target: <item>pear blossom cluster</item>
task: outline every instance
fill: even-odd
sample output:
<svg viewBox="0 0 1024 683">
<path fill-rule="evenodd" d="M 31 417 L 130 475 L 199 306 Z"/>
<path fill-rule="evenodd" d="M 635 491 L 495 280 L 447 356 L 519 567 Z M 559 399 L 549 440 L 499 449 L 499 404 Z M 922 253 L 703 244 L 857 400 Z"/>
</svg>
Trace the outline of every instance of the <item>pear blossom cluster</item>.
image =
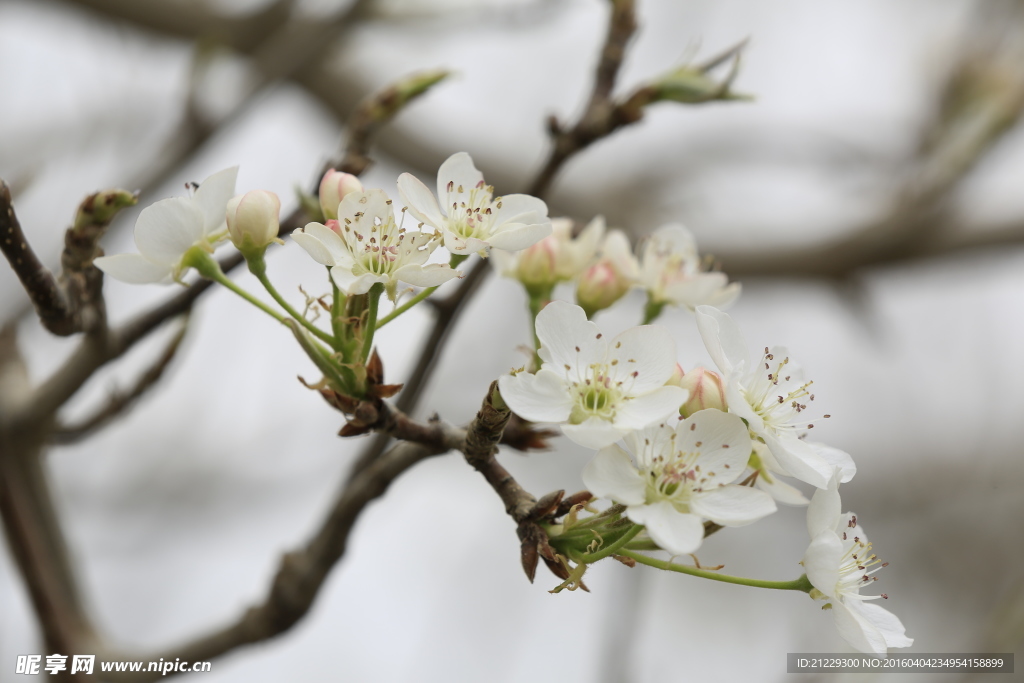
<svg viewBox="0 0 1024 683">
<path fill-rule="evenodd" d="M 436 198 L 423 183 L 407 172 L 398 179 L 399 194 L 406 205 L 398 217 L 392 200 L 382 189 L 365 189 L 357 176 L 329 169 L 320 181 L 318 201 L 324 222 L 311 222 L 291 235 L 316 263 L 329 267 L 333 283 L 345 295 L 366 294 L 374 284 L 382 284 L 389 299 L 397 301 L 400 283 L 430 289 L 462 275 L 448 263 L 427 262 L 441 245 L 460 259 L 475 253 L 486 256 L 493 250 L 516 251 L 529 248 L 553 233 L 545 202 L 521 193 L 497 197 L 467 153 L 457 153 L 443 163 L 438 172 Z M 278 241 L 280 200 L 274 193 L 260 189 L 235 197 L 237 170 L 237 166 L 214 174 L 199 184 L 190 197 L 161 200 L 141 212 L 134 234 L 138 253 L 97 258 L 95 265 L 114 278 L 131 283 L 156 283 L 181 282 L 190 265 L 188 255 L 195 248 L 212 254 L 218 245 L 230 239 L 240 251 L 261 254 L 271 242 Z M 421 221 L 417 230 L 404 227 L 405 211 Z"/>
<path fill-rule="evenodd" d="M 696 554 L 708 532 L 755 523 L 776 511 L 779 504 L 807 506 L 812 541 L 804 558 L 807 591 L 831 610 L 840 634 L 854 648 L 869 653 L 912 644 L 896 616 L 873 604 L 859 592 L 882 566 L 852 514 L 839 515 L 838 485 L 852 480 L 857 468 L 848 453 L 806 438 L 817 422 L 831 417 L 815 408 L 815 387 L 783 346 L 767 346 L 755 354 L 735 321 L 718 307 L 733 303 L 740 291 L 724 274 L 702 269 L 692 235 L 679 226 L 663 227 L 642 244 L 640 260 L 633 258 L 623 233 L 605 230 L 603 221 L 595 218 L 575 239 L 559 220 L 552 235 L 523 252 L 495 262 L 501 272 L 520 281 L 531 298 L 551 295 L 556 284 L 575 279 L 577 304 L 552 300 L 535 315 L 536 358 L 534 367 L 515 370 L 498 379 L 502 397 L 515 413 L 526 420 L 557 424 L 568 439 L 597 452 L 581 474 L 590 494 L 618 506 L 624 519 L 638 526 L 637 548 L 653 545 L 675 556 Z M 686 372 L 678 362 L 675 342 L 665 327 L 647 323 L 608 338 L 590 318 L 635 286 L 647 290 L 646 323 L 660 315 L 666 303 L 689 309 L 715 370 L 698 365 Z M 810 501 L 801 486 L 817 490 Z M 576 555 L 580 568 L 588 560 Z"/>
<path fill-rule="evenodd" d="M 497 195 L 466 153 L 456 153 L 439 167 L 435 192 L 408 172 L 397 178 L 399 206 L 384 189 L 366 188 L 356 176 L 331 169 L 320 180 L 317 199 L 305 203 L 313 218 L 289 237 L 310 257 L 312 270 L 326 271 L 333 294 L 307 298 L 306 312 L 315 301 L 331 314 L 329 331 L 290 305 L 269 282 L 264 255 L 270 245 L 279 242 L 281 200 L 272 192 L 259 189 L 236 195 L 237 166 L 215 173 L 181 197 L 160 200 L 142 211 L 134 228 L 138 253 L 99 257 L 94 264 L 112 277 L 131 283 L 182 283 L 190 267 L 225 286 L 288 325 L 325 378 L 314 386 L 343 406 L 368 396 L 392 395 L 367 384 L 374 331 L 461 274 L 455 267 L 473 255 L 490 259 L 498 272 L 521 283 L 529 297 L 535 344 L 532 362 L 497 379 L 501 398 L 523 421 L 557 424 L 568 439 L 595 453 L 580 475 L 591 496 L 611 502 L 604 512 L 588 506 L 594 521 L 585 535 L 586 551 L 572 550 L 571 523 L 578 523 L 578 509 L 548 531 L 552 546 L 576 563 L 576 582 L 588 563 L 617 550 L 635 562 L 634 549 L 662 549 L 674 557 L 696 554 L 708 533 L 755 523 L 777 511 L 778 504 L 806 506 L 810 543 L 802 560 L 806 575 L 784 587 L 807 592 L 830 610 L 840 635 L 859 651 L 879 653 L 913 644 L 899 619 L 871 601 L 888 595 L 861 595 L 886 564 L 878 558 L 853 512 L 842 514 L 838 488 L 857 474 L 849 454 L 807 438 L 817 423 L 831 416 L 817 409 L 814 385 L 783 346 L 751 346 L 732 317 L 721 310 L 736 301 L 741 288 L 699 254 L 692 234 L 680 225 L 663 226 L 633 248 L 623 230 L 609 229 L 600 215 L 575 232 L 572 219 L 550 219 L 543 200 L 524 194 Z M 654 322 L 668 307 L 685 309 L 696 325 L 713 368 L 698 366 L 683 370 L 672 333 Z M 227 241 L 236 247 L 279 308 L 260 301 L 227 278 L 211 255 Z M 647 293 L 640 326 L 607 336 L 591 318 L 623 299 L 634 288 Z M 386 319 L 377 320 L 377 302 L 384 296 L 396 306 Z M 568 284 L 576 303 L 555 299 L 556 288 Z M 422 290 L 405 304 L 399 304 L 407 286 Z"/>
</svg>

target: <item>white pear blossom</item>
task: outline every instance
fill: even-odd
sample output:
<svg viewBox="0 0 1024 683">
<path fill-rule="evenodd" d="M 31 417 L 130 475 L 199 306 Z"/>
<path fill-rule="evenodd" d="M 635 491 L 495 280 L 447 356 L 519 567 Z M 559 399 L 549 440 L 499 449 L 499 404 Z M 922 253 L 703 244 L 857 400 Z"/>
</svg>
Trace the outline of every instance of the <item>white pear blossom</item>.
<svg viewBox="0 0 1024 683">
<path fill-rule="evenodd" d="M 163 199 L 142 210 L 135 225 L 134 235 L 139 254 L 119 254 L 97 258 L 93 264 L 115 279 L 134 284 L 179 282 L 185 270 L 181 263 L 186 252 L 197 245 L 212 253 L 216 244 L 227 236 L 226 219 L 226 206 L 235 193 L 235 185 L 238 168 L 232 167 L 213 174 L 201 183 L 191 196 Z"/>
<path fill-rule="evenodd" d="M 542 345 L 538 352 L 543 364 L 536 374 L 522 373 L 500 377 L 499 385 L 502 396 L 511 409 L 525 419 L 540 422 L 562 423 L 562 431 L 576 443 L 595 449 L 610 445 L 628 433 L 666 419 L 686 400 L 686 391 L 676 386 L 665 386 L 676 365 L 675 342 L 663 327 L 645 326 L 632 328 L 608 341 L 596 325 L 589 321 L 581 308 L 562 301 L 553 301 L 536 316 L 536 333 Z"/>
<path fill-rule="evenodd" d="M 739 328 L 730 316 L 710 306 L 699 306 L 696 310 L 696 322 L 709 354 L 722 373 L 729 411 L 746 420 L 753 436 L 766 444 L 776 463 L 774 471 L 787 474 L 819 488 L 826 487 L 834 467 L 820 449 L 801 439 L 815 425 L 805 414 L 808 403 L 814 400 L 814 394 L 809 390 L 812 382 L 803 380 L 802 371 L 791 361 L 784 347 L 765 348 L 762 358 L 751 358 L 747 344 Z"/>
<path fill-rule="evenodd" d="M 331 276 L 337 286 L 348 295 L 365 294 L 376 282 L 385 284 L 389 298 L 395 300 L 398 281 L 421 287 L 437 286 L 460 275 L 446 264 L 426 264 L 428 258 L 437 245 L 432 236 L 418 231 L 407 231 L 396 224 L 392 203 L 383 190 L 376 189 L 363 192 L 352 192 L 346 195 L 338 207 L 338 220 L 327 222 L 332 227 L 314 222 L 293 233 L 292 238 L 316 261 L 331 268 Z"/>
<path fill-rule="evenodd" d="M 627 506 L 626 515 L 635 523 L 644 525 L 650 537 L 662 548 L 675 555 L 694 553 L 704 538 L 703 521 L 707 519 L 724 526 L 740 526 L 752 523 L 775 511 L 776 505 L 770 496 L 762 491 L 732 483 L 743 474 L 752 445 L 747 428 L 737 416 L 710 409 L 697 412 L 689 418 L 676 420 L 674 428 L 663 424 L 633 433 L 626 437 L 628 452 L 617 445 L 602 448 L 583 471 L 583 482 L 593 494 Z"/>
<path fill-rule="evenodd" d="M 454 254 L 465 255 L 486 251 L 491 247 L 508 251 L 519 251 L 537 243 L 552 233 L 551 222 L 547 215 L 547 206 L 542 200 L 525 194 L 517 194 L 495 197 L 493 187 L 486 184 L 481 173 L 474 165 L 468 153 L 460 152 L 451 156 L 439 168 L 437 180 L 437 199 L 422 182 L 410 174 L 404 173 L 397 179 L 400 197 L 412 215 L 418 220 L 442 233 L 444 247 Z"/>
<path fill-rule="evenodd" d="M 556 284 L 575 279 L 594 258 L 605 231 L 605 222 L 602 216 L 595 217 L 574 239 L 572 232 L 574 223 L 571 219 L 561 218 L 552 220 L 552 233 L 535 244 L 519 252 L 496 250 L 492 253 L 493 265 L 502 275 L 518 280 L 532 293 L 549 292 Z"/>
<path fill-rule="evenodd" d="M 728 284 L 728 278 L 724 273 L 706 271 L 698 254 L 694 237 L 687 229 L 679 225 L 666 225 L 649 236 L 643 247 L 639 272 L 641 286 L 646 289 L 653 305 L 664 304 L 682 305 L 692 310 L 701 304 L 724 308 L 732 304 L 740 294 L 740 283 Z"/>
<path fill-rule="evenodd" d="M 860 590 L 877 580 L 874 574 L 888 564 L 879 559 L 853 512 L 841 514 L 841 502 L 838 490 L 841 476 L 837 470 L 826 488 L 816 491 L 808 508 L 807 523 L 811 541 L 802 561 L 808 579 L 813 586 L 810 597 L 827 602 L 825 608 L 830 609 L 840 635 L 856 650 L 868 653 L 885 654 L 890 647 L 907 647 L 913 644 L 913 639 L 906 637 L 904 626 L 896 616 L 883 608 L 869 602 L 888 595 L 861 595 Z"/>
</svg>

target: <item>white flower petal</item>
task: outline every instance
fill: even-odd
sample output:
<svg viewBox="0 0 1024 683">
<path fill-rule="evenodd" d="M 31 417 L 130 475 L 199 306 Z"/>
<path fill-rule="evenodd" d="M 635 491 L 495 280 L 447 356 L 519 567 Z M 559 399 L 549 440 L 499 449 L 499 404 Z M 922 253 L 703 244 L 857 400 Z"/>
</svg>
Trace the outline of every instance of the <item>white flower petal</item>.
<svg viewBox="0 0 1024 683">
<path fill-rule="evenodd" d="M 763 475 L 758 477 L 755 482 L 755 486 L 771 495 L 777 502 L 788 505 L 797 506 L 801 506 L 808 505 L 810 501 L 801 490 L 785 482 L 773 471 L 770 476 L 771 482 Z M 744 473 L 749 474 L 753 470 Z"/>
<path fill-rule="evenodd" d="M 741 293 L 742 289 L 741 283 L 735 282 L 726 286 L 709 297 L 706 304 L 722 310 L 729 308 L 737 300 Z"/>
<path fill-rule="evenodd" d="M 586 367 L 592 363 L 603 359 L 605 343 L 598 338 L 601 334 L 596 324 L 587 320 L 586 314 L 582 308 L 557 299 L 548 304 L 536 317 L 536 333 L 542 345 L 539 354 L 544 363 L 552 365 L 550 369 L 564 376 L 566 366 L 573 368 Z"/>
<path fill-rule="evenodd" d="M 810 538 L 814 538 L 824 531 L 835 531 L 842 514 L 841 499 L 838 490 L 839 485 L 837 472 L 830 480 L 826 488 L 816 490 L 808 506 L 806 522 Z"/>
<path fill-rule="evenodd" d="M 511 194 L 495 199 L 502 205 L 493 209 L 493 218 L 494 224 L 499 231 L 501 225 L 508 223 L 530 224 L 541 223 L 549 223 L 547 205 L 543 200 L 526 194 Z"/>
<path fill-rule="evenodd" d="M 169 283 L 172 278 L 172 272 L 169 266 L 154 263 L 137 254 L 117 254 L 117 255 L 98 257 L 92 263 L 98 268 L 115 279 L 132 284 Z"/>
<path fill-rule="evenodd" d="M 736 372 L 727 374 L 723 378 L 723 385 L 725 392 L 726 403 L 730 412 L 747 421 L 750 432 L 763 437 L 767 432 L 764 420 L 750 405 L 742 389 L 739 377 Z M 741 365 L 740 372 L 745 366 Z"/>
<path fill-rule="evenodd" d="M 593 260 L 604 236 L 606 231 L 606 224 L 603 216 L 597 216 L 591 220 L 580 233 L 576 239 L 571 242 L 575 251 L 574 258 L 574 270 L 578 272 Z"/>
<path fill-rule="evenodd" d="M 454 254 L 465 255 L 471 255 L 486 250 L 489 246 L 488 242 L 474 237 L 464 238 L 446 228 L 442 230 L 444 247 L 450 252 Z"/>
<path fill-rule="evenodd" d="M 487 244 L 494 248 L 513 252 L 525 249 L 535 244 L 551 234 L 552 230 L 550 222 L 540 222 L 529 224 L 519 224 L 497 232 L 488 237 Z"/>
<path fill-rule="evenodd" d="M 840 577 L 839 570 L 843 553 L 843 545 L 841 539 L 832 531 L 823 531 L 811 541 L 802 560 L 805 572 L 812 585 L 824 594 L 832 598 L 838 598 L 837 591 L 837 585 Z"/>
<path fill-rule="evenodd" d="M 198 207 L 202 214 L 202 224 L 203 234 L 208 235 L 222 229 L 226 221 L 226 207 L 228 202 L 235 194 L 235 190 L 238 167 L 234 166 L 215 173 L 204 180 L 194 194 L 192 200 Z"/>
<path fill-rule="evenodd" d="M 707 409 L 696 412 L 686 420 L 678 422 L 675 428 L 677 435 L 676 447 L 685 452 L 700 453 L 701 473 L 714 483 L 729 483 L 740 477 L 749 461 L 752 445 L 747 427 L 740 418 L 734 415 L 713 409 Z"/>
<path fill-rule="evenodd" d="M 459 271 L 454 270 L 447 264 L 431 264 L 426 266 L 414 265 L 404 266 L 395 271 L 393 275 L 394 279 L 419 287 L 435 287 L 459 276 Z"/>
<path fill-rule="evenodd" d="M 704 527 L 701 519 L 695 515 L 679 512 L 667 501 L 660 501 L 651 505 L 631 506 L 627 509 L 627 516 L 636 523 L 644 525 L 649 535 L 660 547 L 674 555 L 683 555 L 695 552 L 701 545 L 704 534 Z"/>
<path fill-rule="evenodd" d="M 884 636 L 875 626 L 863 616 L 856 613 L 840 602 L 832 602 L 832 611 L 835 625 L 840 635 L 848 644 L 859 652 L 881 654 L 886 654 L 887 650 Z"/>
<path fill-rule="evenodd" d="M 343 264 L 351 268 L 352 263 L 351 258 L 345 258 L 347 252 L 340 237 L 324 225 L 317 223 L 309 223 L 304 228 L 294 231 L 290 237 L 301 247 L 317 262 L 326 266 L 338 266 Z"/>
<path fill-rule="evenodd" d="M 665 327 L 646 325 L 628 329 L 615 337 L 609 343 L 609 357 L 613 363 L 610 372 L 615 379 L 626 382 L 631 394 L 642 394 L 665 385 L 675 372 L 677 358 L 675 341 Z"/>
<path fill-rule="evenodd" d="M 706 272 L 692 275 L 684 280 L 680 280 L 669 284 L 665 289 L 664 293 L 668 300 L 674 303 L 683 305 L 692 310 L 699 305 L 711 305 L 711 302 L 717 298 L 717 294 L 728 285 L 728 276 L 720 272 Z"/>
<path fill-rule="evenodd" d="M 141 255 L 151 262 L 174 266 L 179 262 L 186 251 L 203 238 L 203 214 L 195 203 L 189 198 L 171 198 L 161 200 L 142 210 L 136 223 L 134 235 L 136 244 Z"/>
<path fill-rule="evenodd" d="M 887 647 L 910 647 L 915 640 L 906 636 L 904 626 L 898 617 L 878 605 L 858 600 L 850 600 L 845 603 L 851 612 L 857 617 L 871 624 L 882 636 Z"/>
<path fill-rule="evenodd" d="M 769 434 L 762 434 L 765 442 L 778 462 L 796 479 L 820 488 L 826 487 L 834 469 L 826 460 L 807 444 L 798 438 L 790 436 L 776 437 Z"/>
<path fill-rule="evenodd" d="M 692 233 L 682 225 L 676 224 L 667 224 L 652 233 L 648 242 L 647 249 L 656 246 L 663 251 L 669 251 L 689 256 L 696 259 L 697 255 L 696 241 Z"/>
<path fill-rule="evenodd" d="M 330 269 L 331 278 L 336 286 L 343 292 L 347 294 L 358 278 L 353 272 L 351 266 L 335 266 Z"/>
<path fill-rule="evenodd" d="M 765 492 L 745 486 L 727 485 L 694 494 L 690 502 L 690 508 L 695 514 L 721 525 L 734 527 L 750 524 L 776 511 L 777 508 L 773 499 Z"/>
<path fill-rule="evenodd" d="M 612 263 L 617 272 L 627 279 L 635 281 L 639 278 L 639 265 L 633 254 L 629 240 L 623 231 L 615 229 L 608 232 L 601 246 L 601 256 L 608 258 Z"/>
<path fill-rule="evenodd" d="M 746 365 L 750 359 L 749 347 L 740 329 L 730 316 L 711 306 L 697 306 L 696 311 L 696 320 L 698 328 L 709 354 L 720 370 L 727 373 Z"/>
<path fill-rule="evenodd" d="M 642 505 L 645 501 L 645 481 L 626 452 L 618 445 L 611 445 L 598 451 L 594 458 L 585 467 L 581 476 L 585 486 L 595 497 L 610 498 L 617 503 L 628 505 Z"/>
<path fill-rule="evenodd" d="M 438 202 L 423 182 L 408 173 L 403 173 L 398 180 L 399 195 L 404 205 L 408 207 L 409 212 L 419 221 L 436 229 L 444 228 L 445 221 L 438 206 Z"/>
<path fill-rule="evenodd" d="M 857 471 L 856 465 L 852 457 L 842 450 L 819 443 L 809 442 L 808 445 L 813 449 L 828 463 L 840 471 L 839 483 L 847 483 L 853 479 Z"/>
<path fill-rule="evenodd" d="M 499 388 L 503 399 L 513 412 L 527 420 L 539 422 L 561 422 L 568 419 L 573 405 L 572 398 L 563 379 L 549 370 L 542 369 L 535 374 L 521 372 L 515 375 L 505 375 L 499 378 Z"/>
<path fill-rule="evenodd" d="M 484 180 L 483 174 L 476 168 L 469 154 L 465 152 L 458 152 L 449 157 L 439 168 L 437 178 L 437 196 L 447 208 L 450 203 L 449 194 L 458 195 L 460 185 L 463 189 L 462 194 L 467 194 Z M 452 187 L 452 193 L 447 190 L 450 183 Z"/>
<path fill-rule="evenodd" d="M 607 421 L 592 417 L 580 424 L 563 424 L 561 428 L 563 432 L 569 439 L 578 444 L 591 449 L 601 449 L 614 443 L 623 437 L 628 431 Z"/>
<path fill-rule="evenodd" d="M 677 412 L 679 408 L 686 400 L 687 392 L 679 387 L 671 386 L 663 386 L 648 393 L 630 398 L 619 405 L 614 420 L 614 425 L 624 431 L 630 431 L 643 428 L 668 418 Z"/>
<path fill-rule="evenodd" d="M 386 284 L 389 279 L 386 275 L 371 273 L 362 273 L 354 278 L 348 285 L 345 292 L 349 295 L 367 294 L 374 284 Z M 335 271 L 343 271 L 342 267 L 332 268 L 332 277 Z"/>
</svg>

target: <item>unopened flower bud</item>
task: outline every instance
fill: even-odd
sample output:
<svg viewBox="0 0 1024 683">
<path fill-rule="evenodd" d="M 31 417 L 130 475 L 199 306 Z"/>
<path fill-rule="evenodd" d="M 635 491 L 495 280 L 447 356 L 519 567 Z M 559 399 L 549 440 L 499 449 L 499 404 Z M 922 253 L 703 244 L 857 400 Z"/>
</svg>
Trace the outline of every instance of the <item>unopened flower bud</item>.
<svg viewBox="0 0 1024 683">
<path fill-rule="evenodd" d="M 621 230 L 612 230 L 605 236 L 598 260 L 583 271 L 578 282 L 576 295 L 578 304 L 584 309 L 589 317 L 598 311 L 610 307 L 630 290 L 636 282 L 638 265 L 632 254 L 628 239 Z"/>
<path fill-rule="evenodd" d="M 609 307 L 621 298 L 631 287 L 632 283 L 623 280 L 608 260 L 602 259 L 585 270 L 579 281 L 576 294 L 577 302 L 587 313 L 588 317 L 599 311 Z"/>
<path fill-rule="evenodd" d="M 264 190 L 256 190 L 234 197 L 227 204 L 226 218 L 229 235 L 232 242 L 242 253 L 253 252 L 262 253 L 270 243 L 276 240 L 279 230 L 280 201 L 275 193 Z"/>
<path fill-rule="evenodd" d="M 324 174 L 319 187 L 319 201 L 325 219 L 337 219 L 339 205 L 345 196 L 353 192 L 363 192 L 363 187 L 358 178 L 354 175 L 330 169 Z"/>
<path fill-rule="evenodd" d="M 682 376 L 678 381 L 670 380 L 670 382 L 688 391 L 688 400 L 680 407 L 680 414 L 684 417 L 688 417 L 701 410 L 708 409 L 727 411 L 727 406 L 721 377 L 716 373 L 701 367 L 696 367 Z"/>
<path fill-rule="evenodd" d="M 518 256 L 518 262 L 515 272 L 515 276 L 524 286 L 531 295 L 540 296 L 548 295 L 559 279 L 556 271 L 559 258 L 559 254 L 562 249 L 561 241 L 558 236 L 552 234 L 524 250 Z"/>
</svg>

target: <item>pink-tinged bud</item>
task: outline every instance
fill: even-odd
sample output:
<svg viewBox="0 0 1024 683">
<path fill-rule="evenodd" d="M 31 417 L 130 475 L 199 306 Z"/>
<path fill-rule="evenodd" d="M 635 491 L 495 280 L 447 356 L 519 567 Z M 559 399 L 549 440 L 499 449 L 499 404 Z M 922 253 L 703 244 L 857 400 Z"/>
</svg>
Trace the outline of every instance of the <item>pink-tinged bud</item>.
<svg viewBox="0 0 1024 683">
<path fill-rule="evenodd" d="M 324 174 L 319 187 L 319 198 L 321 209 L 326 219 L 337 219 L 337 213 L 339 205 L 344 197 L 353 192 L 363 192 L 363 187 L 358 178 L 354 175 L 330 169 Z"/>
<path fill-rule="evenodd" d="M 587 314 L 588 318 L 598 311 L 610 307 L 630 290 L 633 284 L 631 280 L 621 275 L 610 260 L 606 258 L 598 261 L 585 270 L 579 280 L 576 295 L 577 304 L 582 307 Z"/>
<path fill-rule="evenodd" d="M 518 257 L 518 263 L 514 275 L 532 296 L 548 296 L 552 287 L 558 282 L 557 266 L 562 246 L 558 237 L 552 234 L 521 252 Z"/>
<path fill-rule="evenodd" d="M 689 397 L 680 409 L 680 413 L 683 417 L 687 417 L 701 410 L 708 409 L 727 411 L 727 406 L 721 377 L 716 372 L 708 370 L 702 367 L 697 367 L 683 374 L 682 378 L 677 382 L 671 382 L 689 391 Z"/>
<path fill-rule="evenodd" d="M 261 253 L 269 244 L 277 239 L 279 224 L 280 200 L 275 193 L 263 190 L 256 190 L 234 197 L 227 204 L 226 220 L 230 239 L 238 249 L 244 253 L 255 251 Z"/>
</svg>

